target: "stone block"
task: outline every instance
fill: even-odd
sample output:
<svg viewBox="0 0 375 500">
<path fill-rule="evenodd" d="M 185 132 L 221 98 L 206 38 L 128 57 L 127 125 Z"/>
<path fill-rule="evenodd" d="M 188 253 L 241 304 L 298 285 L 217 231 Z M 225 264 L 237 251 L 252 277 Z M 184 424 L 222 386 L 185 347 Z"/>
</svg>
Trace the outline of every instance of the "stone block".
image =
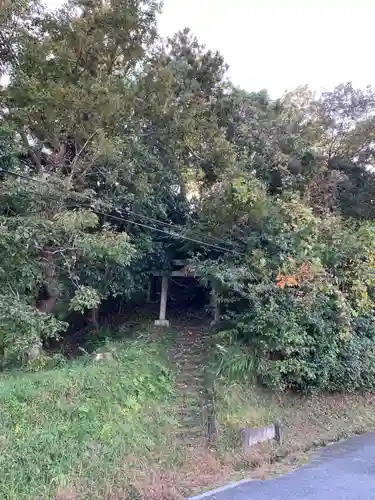
<svg viewBox="0 0 375 500">
<path fill-rule="evenodd" d="M 169 327 L 170 323 L 169 324 L 169 320 L 155 320 L 154 324 L 155 326 L 164 327 Z"/>
<path fill-rule="evenodd" d="M 247 428 L 241 429 L 241 431 L 243 442 L 243 447 L 245 452 L 251 447 L 259 443 L 274 439 L 280 444 L 282 443 L 282 428 L 280 424 L 276 422 L 276 424 L 261 428 Z"/>
</svg>

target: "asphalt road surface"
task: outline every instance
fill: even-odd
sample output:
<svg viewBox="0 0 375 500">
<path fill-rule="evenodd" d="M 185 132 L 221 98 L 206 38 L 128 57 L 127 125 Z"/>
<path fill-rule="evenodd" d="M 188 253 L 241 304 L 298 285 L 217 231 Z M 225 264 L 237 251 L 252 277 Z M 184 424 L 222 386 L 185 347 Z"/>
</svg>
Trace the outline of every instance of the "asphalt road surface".
<svg viewBox="0 0 375 500">
<path fill-rule="evenodd" d="M 225 487 L 210 493 L 191 498 L 190 500 L 371 500 L 375 500 L 375 432 L 356 437 L 348 441 L 331 445 L 313 457 L 311 463 L 287 475 L 274 479 L 262 481 L 244 481 L 235 485 Z"/>
</svg>

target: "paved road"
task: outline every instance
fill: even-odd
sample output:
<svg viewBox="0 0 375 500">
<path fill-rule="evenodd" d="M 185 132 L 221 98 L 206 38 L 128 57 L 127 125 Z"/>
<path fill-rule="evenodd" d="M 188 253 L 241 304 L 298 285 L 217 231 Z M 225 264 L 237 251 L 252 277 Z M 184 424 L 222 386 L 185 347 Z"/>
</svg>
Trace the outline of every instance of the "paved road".
<svg viewBox="0 0 375 500">
<path fill-rule="evenodd" d="M 211 494 L 194 497 L 190 500 L 307 500 L 375 500 L 375 433 L 356 437 L 345 442 L 329 446 L 313 458 L 310 464 L 296 471 L 281 477 L 264 481 L 247 481 L 221 491 L 217 490 Z"/>
</svg>

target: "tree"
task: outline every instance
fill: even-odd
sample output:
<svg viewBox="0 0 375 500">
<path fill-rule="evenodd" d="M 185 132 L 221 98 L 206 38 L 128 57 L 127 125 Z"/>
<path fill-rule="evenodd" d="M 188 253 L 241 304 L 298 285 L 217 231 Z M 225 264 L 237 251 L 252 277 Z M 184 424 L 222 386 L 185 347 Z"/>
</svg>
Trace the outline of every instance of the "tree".
<svg viewBox="0 0 375 500">
<path fill-rule="evenodd" d="M 119 2 L 75 1 L 52 13 L 41 10 L 23 12 L 24 20 L 14 27 L 17 36 L 8 43 L 17 49 L 17 58 L 7 61 L 11 81 L 1 92 L 2 122 L 9 146 L 4 155 L 0 201 L 4 229 L 2 235 L 3 254 L 9 256 L 9 265 L 3 265 L 3 276 L 11 275 L 14 279 L 4 285 L 5 296 L 17 296 L 21 305 L 64 320 L 69 311 L 96 310 L 101 300 L 120 293 L 127 296 L 143 285 L 144 271 L 153 266 L 168 265 L 168 261 L 179 248 L 174 237 L 148 231 L 150 223 L 138 217 L 138 213 L 183 225 L 188 214 L 192 215 L 188 199 L 189 182 L 195 172 L 204 180 L 230 160 L 231 150 L 215 123 L 207 119 L 212 91 L 218 92 L 225 67 L 220 56 L 206 51 L 185 31 L 162 45 L 156 45 L 155 16 L 160 4 L 152 1 Z M 17 261 L 12 241 L 17 241 Z"/>
<path fill-rule="evenodd" d="M 222 369 L 236 376 L 244 377 L 254 373 L 262 383 L 277 388 L 296 388 L 304 391 L 373 389 L 373 384 L 368 375 L 374 360 L 374 320 L 371 310 L 374 281 L 372 224 L 358 224 L 358 219 L 371 218 L 371 211 L 366 202 L 371 196 L 374 179 L 370 167 L 365 172 L 348 146 L 352 132 L 342 139 L 342 164 L 334 163 L 326 144 L 331 130 L 322 118 L 321 103 L 306 94 L 289 94 L 279 102 L 268 101 L 264 94 L 254 96 L 241 92 L 238 107 L 230 104 L 222 119 L 238 149 L 236 168 L 207 192 L 200 217 L 206 231 L 219 235 L 236 244 L 237 255 L 222 254 L 217 260 L 197 260 L 196 265 L 202 273 L 215 278 L 221 285 L 224 320 L 228 320 L 226 329 L 220 332 Z M 365 104 L 359 99 L 353 112 L 353 124 L 360 130 Z M 352 203 L 345 197 L 344 187 L 349 174 L 356 183 L 351 185 Z M 249 124 L 254 117 L 258 125 L 251 136 Z M 315 188 L 321 194 L 326 190 L 328 196 L 317 198 Z M 357 146 L 368 143 L 365 133 Z M 338 107 L 334 112 L 340 116 L 347 112 Z M 237 121 L 232 118 L 237 109 L 239 113 Z M 333 204 L 330 198 L 334 192 L 337 198 Z"/>
<path fill-rule="evenodd" d="M 119 184 L 117 178 L 124 179 L 127 155 L 121 152 L 124 121 L 132 112 L 129 101 L 132 97 L 131 80 L 148 47 L 155 39 L 155 16 L 159 7 L 157 2 L 115 2 L 107 5 L 97 1 L 68 2 L 60 11 L 52 13 L 39 9 L 23 8 L 22 3 L 7 10 L 1 19 L 6 29 L 2 31 L 2 67 L 10 73 L 10 82 L 1 92 L 2 124 L 6 145 L 2 152 L 2 182 L 0 188 L 2 268 L 4 303 L 9 304 L 10 296 L 19 303 L 12 314 L 23 311 L 24 328 L 19 330 L 24 339 L 11 354 L 22 360 L 26 347 L 34 348 L 39 329 L 40 337 L 45 336 L 43 322 L 48 322 L 52 312 L 64 318 L 69 310 L 96 309 L 101 300 L 109 295 L 116 295 L 129 278 L 127 267 L 136 250 L 125 233 L 119 231 L 99 214 L 108 206 L 108 192 Z M 12 317 L 2 325 L 2 353 L 5 363 L 12 337 Z M 50 331 L 54 335 L 65 327 L 57 321 Z M 122 193 L 130 185 L 122 182 Z M 101 165 L 106 171 L 102 180 Z M 4 306 L 3 313 L 10 310 Z"/>
</svg>

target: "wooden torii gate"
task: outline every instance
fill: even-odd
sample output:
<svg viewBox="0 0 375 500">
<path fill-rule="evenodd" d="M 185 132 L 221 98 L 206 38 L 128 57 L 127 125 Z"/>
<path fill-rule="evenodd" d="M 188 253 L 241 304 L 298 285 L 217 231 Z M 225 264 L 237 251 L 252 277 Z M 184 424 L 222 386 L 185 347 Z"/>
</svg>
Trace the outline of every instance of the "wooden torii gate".
<svg viewBox="0 0 375 500">
<path fill-rule="evenodd" d="M 168 295 L 169 277 L 196 277 L 197 274 L 187 267 L 187 262 L 183 260 L 174 260 L 172 262 L 174 267 L 179 268 L 173 270 L 168 274 L 161 272 L 153 272 L 152 275 L 161 277 L 161 295 L 160 302 L 159 319 L 155 320 L 155 326 L 164 327 L 169 327 L 169 321 L 167 318 L 167 307 Z M 218 323 L 220 319 L 220 311 L 218 297 L 218 291 L 216 283 L 214 279 L 210 280 L 211 288 L 211 298 L 210 303 L 213 317 L 212 324 Z M 150 285 L 149 299 L 150 301 L 151 287 Z"/>
</svg>

